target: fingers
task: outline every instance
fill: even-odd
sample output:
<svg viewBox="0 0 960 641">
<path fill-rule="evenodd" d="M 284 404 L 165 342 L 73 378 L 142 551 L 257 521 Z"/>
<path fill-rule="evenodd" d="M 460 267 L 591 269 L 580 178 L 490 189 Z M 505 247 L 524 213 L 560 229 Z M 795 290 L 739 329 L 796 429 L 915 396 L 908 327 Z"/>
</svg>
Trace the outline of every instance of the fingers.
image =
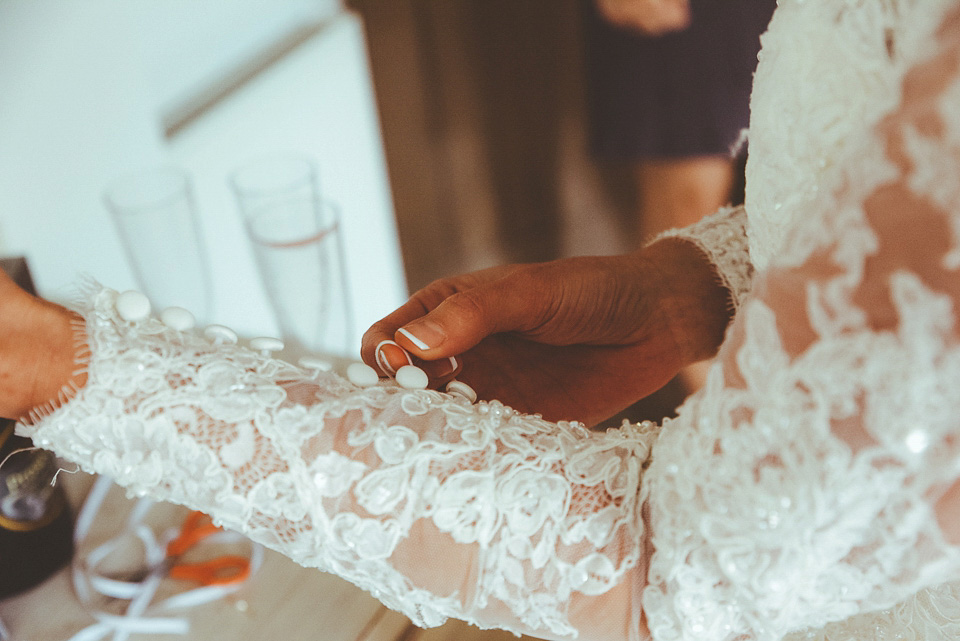
<svg viewBox="0 0 960 641">
<path fill-rule="evenodd" d="M 412 355 L 405 349 L 393 340 L 385 339 L 379 342 L 374 349 L 374 360 L 381 373 L 394 378 L 401 367 L 411 365 L 419 367 L 427 373 L 430 380 L 437 384 L 451 380 L 461 367 L 461 361 L 453 356 L 438 359 L 434 361 L 427 361 Z"/>
<path fill-rule="evenodd" d="M 535 280 L 530 274 L 536 270 L 526 269 L 494 270 L 436 282 L 416 294 L 404 305 L 371 327 L 364 335 L 361 352 L 364 360 L 385 375 L 393 375 L 398 368 L 411 362 L 425 369 L 432 379 L 449 380 L 462 366 L 460 355 L 491 334 L 498 332 L 524 329 L 537 322 L 537 306 L 531 304 L 531 292 L 543 291 L 535 286 Z"/>
<path fill-rule="evenodd" d="M 374 358 L 377 366 L 381 372 L 390 376 L 395 376 L 397 371 L 402 367 L 406 365 L 413 365 L 414 363 L 410 356 L 405 350 L 392 340 L 384 339 L 377 344 L 374 350 Z"/>
<path fill-rule="evenodd" d="M 424 315 L 444 299 L 441 293 L 434 293 L 435 284 L 430 287 L 417 293 L 401 307 L 374 324 L 365 332 L 361 342 L 361 355 L 364 362 L 378 370 L 382 375 L 393 376 L 396 370 L 407 364 L 410 357 L 406 351 L 394 341 L 396 329 Z"/>
<path fill-rule="evenodd" d="M 406 323 L 397 329 L 395 339 L 403 348 L 424 359 L 433 360 L 457 355 L 466 351 L 493 333 L 525 329 L 535 323 L 535 306 L 530 306 L 531 292 L 515 279 L 506 278 L 449 296 L 427 314 Z"/>
</svg>

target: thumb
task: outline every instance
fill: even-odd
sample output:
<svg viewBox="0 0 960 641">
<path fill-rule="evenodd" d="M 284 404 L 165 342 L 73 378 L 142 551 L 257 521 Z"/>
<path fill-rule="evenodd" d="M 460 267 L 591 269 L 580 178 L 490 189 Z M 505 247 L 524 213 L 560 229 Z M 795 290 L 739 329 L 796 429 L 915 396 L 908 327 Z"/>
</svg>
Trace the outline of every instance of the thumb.
<svg viewBox="0 0 960 641">
<path fill-rule="evenodd" d="M 538 316 L 536 306 L 531 304 L 531 291 L 514 278 L 508 277 L 451 295 L 430 312 L 398 329 L 394 339 L 409 351 L 426 360 L 432 360 L 457 355 L 471 348 L 489 335 L 500 332 L 524 330 L 536 325 Z"/>
</svg>

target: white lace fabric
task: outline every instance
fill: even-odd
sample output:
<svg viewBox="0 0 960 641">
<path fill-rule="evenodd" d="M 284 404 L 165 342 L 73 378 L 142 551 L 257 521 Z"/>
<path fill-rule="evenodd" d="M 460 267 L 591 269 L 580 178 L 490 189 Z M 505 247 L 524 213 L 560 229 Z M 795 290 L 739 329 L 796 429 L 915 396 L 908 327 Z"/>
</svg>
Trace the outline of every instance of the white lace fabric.
<svg viewBox="0 0 960 641">
<path fill-rule="evenodd" d="M 840 101 L 834 112 L 812 109 L 800 135 L 768 113 L 756 118 L 751 135 L 752 177 L 770 171 L 771 187 L 748 186 L 751 243 L 762 246 L 762 270 L 753 278 L 706 385 L 660 430 L 649 424 L 600 433 L 517 414 L 495 402 L 474 405 L 434 391 L 408 392 L 390 384 L 361 390 L 332 374 L 312 374 L 238 347 L 215 346 L 194 334 L 176 333 L 154 320 L 129 325 L 116 317 L 112 290 L 93 290 L 83 307 L 91 349 L 88 384 L 70 402 L 22 430 L 44 446 L 139 492 L 189 505 L 301 562 L 345 576 L 422 625 L 436 625 L 448 616 L 547 638 L 640 639 L 644 623 L 656 641 L 824 640 L 957 639 L 960 626 L 960 583 L 960 552 L 943 533 L 960 539 L 960 525 L 938 522 L 937 500 L 960 476 L 960 273 L 960 11 L 954 1 L 782 0 L 764 47 L 754 98 L 755 111 L 786 83 L 816 83 L 816 76 L 771 80 L 771 68 L 802 64 L 801 36 L 822 20 L 827 34 L 866 38 L 862 46 L 810 41 L 831 56 L 840 48 L 870 61 L 880 51 L 894 63 L 877 70 L 848 61 L 868 80 L 876 73 L 895 73 L 895 82 L 855 84 L 847 69 L 820 102 Z M 723 236 L 744 214 L 732 209 L 705 224 L 713 236 L 703 247 L 727 248 L 733 259 L 718 271 L 750 278 L 743 235 Z M 781 205 L 782 222 L 750 209 L 792 192 L 792 183 L 803 193 Z M 832 127 L 826 157 L 805 148 Z M 842 101 L 879 100 L 862 112 Z M 864 117 L 851 125 L 842 117 L 844 108 Z M 801 103 L 819 97 L 796 90 Z"/>
<path fill-rule="evenodd" d="M 654 550 L 643 604 L 656 641 L 733 640 L 825 639 L 832 640 L 955 639 L 960 628 L 960 583 L 918 590 L 960 576 L 960 553 L 942 534 L 934 501 L 960 474 L 960 341 L 957 324 L 960 284 L 956 261 L 960 212 L 957 165 L 960 158 L 960 31 L 955 3 L 942 28 L 913 50 L 887 32 L 903 56 L 915 55 L 899 92 L 885 98 L 874 121 L 849 124 L 819 171 L 781 177 L 778 187 L 790 193 L 789 180 L 816 178 L 816 188 L 790 202 L 802 215 L 788 215 L 762 243 L 769 266 L 757 276 L 703 390 L 685 404 L 676 420 L 664 426 L 648 473 Z M 903 16 L 917 14 L 920 3 L 783 3 L 771 31 L 802 35 L 806 30 L 784 26 L 804 15 L 827 31 L 883 17 L 899 7 Z M 751 141 L 781 135 L 812 158 L 818 141 L 781 133 L 794 123 L 780 121 L 781 132 L 753 131 Z M 923 21 L 910 21 L 910 28 L 941 21 L 944 5 L 926 4 Z M 797 43 L 790 37 L 765 50 L 768 57 L 802 55 L 779 47 Z"/>
<path fill-rule="evenodd" d="M 132 492 L 175 502 L 209 513 L 217 523 L 278 550 L 302 564 L 342 575 L 422 626 L 436 626 L 451 617 L 551 638 L 574 638 L 578 615 L 578 600 L 611 593 L 619 612 L 629 612 L 643 585 L 632 576 L 645 569 L 641 479 L 655 433 L 652 424 L 594 433 L 575 423 L 554 424 L 518 414 L 496 402 L 475 404 L 437 391 L 407 391 L 391 383 L 361 389 L 332 373 L 312 374 L 237 346 L 213 345 L 196 332 L 176 332 L 154 319 L 129 324 L 116 315 L 113 290 L 93 289 L 79 310 L 85 316 L 91 353 L 86 386 L 70 402 L 24 429 L 35 441 L 92 472 L 109 475 Z M 630 619 L 606 624 L 616 629 L 595 638 L 637 638 L 638 622 Z"/>
<path fill-rule="evenodd" d="M 834 173 L 884 116 L 898 107 L 904 74 L 935 45 L 934 34 L 945 6 L 953 4 L 955 0 L 780 0 L 766 33 L 762 37 L 750 107 L 749 155 L 747 160 L 745 204 L 749 219 L 750 256 L 756 270 L 763 270 L 773 263 L 799 265 L 811 249 L 810 245 L 831 238 L 815 231 L 806 239 L 794 234 L 789 244 L 785 242 L 789 230 L 815 210 L 825 188 L 824 178 Z"/>
</svg>

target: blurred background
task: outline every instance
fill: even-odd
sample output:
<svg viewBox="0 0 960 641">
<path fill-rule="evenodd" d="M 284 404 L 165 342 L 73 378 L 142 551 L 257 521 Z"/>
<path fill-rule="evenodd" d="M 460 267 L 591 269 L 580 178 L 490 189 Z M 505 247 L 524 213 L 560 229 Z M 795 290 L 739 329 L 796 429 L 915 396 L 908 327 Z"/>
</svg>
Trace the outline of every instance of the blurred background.
<svg viewBox="0 0 960 641">
<path fill-rule="evenodd" d="M 571 0 L 452 2 L 355 0 L 350 5 L 363 16 L 408 281 L 414 289 L 441 275 L 503 263 L 548 260 L 568 255 L 617 253 L 635 247 L 632 184 L 625 165 L 595 163 L 588 152 L 581 16 L 584 3 Z"/>
<path fill-rule="evenodd" d="M 60 300 L 81 272 L 121 291 L 137 285 L 103 200 L 105 187 L 120 176 L 159 165 L 182 166 L 194 178 L 200 229 L 209 256 L 216 320 L 247 334 L 268 332 L 274 325 L 226 178 L 234 168 L 267 152 L 299 152 L 317 160 L 321 193 L 341 206 L 358 329 L 398 305 L 409 292 L 438 277 L 507 261 L 544 260 L 571 254 L 616 252 L 632 246 L 617 213 L 617 168 L 598 172 L 586 157 L 577 2 L 573 0 L 502 1 L 355 0 L 345 7 L 336 0 L 166 0 L 130 2 L 119 0 L 0 0 L 0 255 L 26 255 L 41 294 Z"/>
<path fill-rule="evenodd" d="M 247 337 L 279 331 L 228 177 L 236 168 L 267 153 L 294 153 L 314 160 L 320 195 L 339 206 L 345 266 L 356 334 L 404 301 L 408 293 L 439 277 L 507 262 L 547 260 L 569 255 L 618 253 L 639 246 L 634 218 L 636 194 L 629 167 L 591 162 L 587 148 L 580 2 L 571 0 L 0 0 L 0 257 L 26 256 L 40 294 L 62 302 L 82 272 L 119 291 L 139 287 L 132 263 L 104 200 L 106 187 L 129 173 L 160 166 L 179 167 L 192 178 L 198 234 L 205 248 L 212 300 L 209 321 L 228 325 Z M 514 637 L 455 624 L 421 632 L 352 586 L 269 554 L 264 567 L 238 597 L 192 611 L 195 638 L 364 640 L 508 639 Z M 60 575 L 37 590 L 0 604 L 0 614 L 16 638 L 65 639 L 88 622 L 84 611 L 70 605 L 68 578 Z M 90 482 L 71 478 L 73 502 L 79 502 Z"/>
<path fill-rule="evenodd" d="M 334 0 L 166 0 L 127 2 L 120 0 L 1 0 L 0 11 L 0 255 L 26 255 L 41 295 L 60 300 L 82 272 L 117 290 L 137 287 L 129 260 L 103 199 L 107 186 L 125 175 L 159 166 L 176 166 L 192 175 L 199 230 L 206 249 L 214 302 L 209 320 L 231 326 L 242 335 L 253 336 L 277 331 L 227 179 L 232 170 L 266 154 L 295 153 L 315 160 L 322 195 L 337 202 L 347 221 L 344 231 L 358 327 L 405 300 L 406 288 L 361 21 Z"/>
</svg>

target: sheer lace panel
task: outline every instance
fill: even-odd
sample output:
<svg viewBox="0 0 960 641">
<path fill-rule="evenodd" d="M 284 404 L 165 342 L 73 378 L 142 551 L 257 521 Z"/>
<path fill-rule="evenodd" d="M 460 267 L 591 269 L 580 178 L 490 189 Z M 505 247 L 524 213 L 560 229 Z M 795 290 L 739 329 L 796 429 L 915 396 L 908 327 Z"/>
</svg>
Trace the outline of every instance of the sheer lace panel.
<svg viewBox="0 0 960 641">
<path fill-rule="evenodd" d="M 654 552 L 644 604 L 654 639 L 780 640 L 788 632 L 832 624 L 819 631 L 798 632 L 795 639 L 954 639 L 960 622 L 957 584 L 916 591 L 959 575 L 960 553 L 943 534 L 935 514 L 936 499 L 960 473 L 960 339 L 956 320 L 960 302 L 960 274 L 956 272 L 957 224 L 960 216 L 956 174 L 944 175 L 960 161 L 958 106 L 945 98 L 955 94 L 960 66 L 960 23 L 955 9 L 932 42 L 940 44 L 935 57 L 914 67 L 904 82 L 903 103 L 868 134 L 851 141 L 844 163 L 825 176 L 822 193 L 785 236 L 787 259 L 758 276 L 703 391 L 684 405 L 677 420 L 664 426 L 649 473 Z"/>
<path fill-rule="evenodd" d="M 898 105 L 903 75 L 936 44 L 929 36 L 937 28 L 944 6 L 950 6 L 955 0 L 781 0 L 762 42 L 752 93 L 749 150 L 746 179 L 746 207 L 750 220 L 750 247 L 752 262 L 759 271 L 774 263 L 800 265 L 811 248 L 794 237 L 788 245 L 785 238 L 797 221 L 810 215 L 826 186 L 823 181 L 845 163 L 848 153 L 860 145 L 865 134 Z M 813 234 L 805 239 L 812 244 L 824 237 Z"/>
<path fill-rule="evenodd" d="M 340 574 L 423 626 L 439 625 L 448 617 L 554 638 L 614 639 L 639 638 L 641 628 L 638 601 L 645 571 L 642 475 L 655 434 L 654 425 L 628 425 L 599 434 L 572 423 L 550 424 L 534 416 L 522 416 L 496 402 L 475 404 L 437 391 L 406 391 L 391 383 L 362 389 L 331 373 L 311 374 L 236 346 L 213 345 L 195 332 L 179 333 L 153 319 L 129 324 L 114 312 L 115 291 L 101 288 L 90 293 L 83 312 L 92 351 L 88 384 L 75 399 L 26 430 L 40 446 L 51 448 L 90 471 L 109 475 L 132 492 L 173 501 L 210 513 L 216 522 L 276 549 L 302 564 Z"/>
</svg>

